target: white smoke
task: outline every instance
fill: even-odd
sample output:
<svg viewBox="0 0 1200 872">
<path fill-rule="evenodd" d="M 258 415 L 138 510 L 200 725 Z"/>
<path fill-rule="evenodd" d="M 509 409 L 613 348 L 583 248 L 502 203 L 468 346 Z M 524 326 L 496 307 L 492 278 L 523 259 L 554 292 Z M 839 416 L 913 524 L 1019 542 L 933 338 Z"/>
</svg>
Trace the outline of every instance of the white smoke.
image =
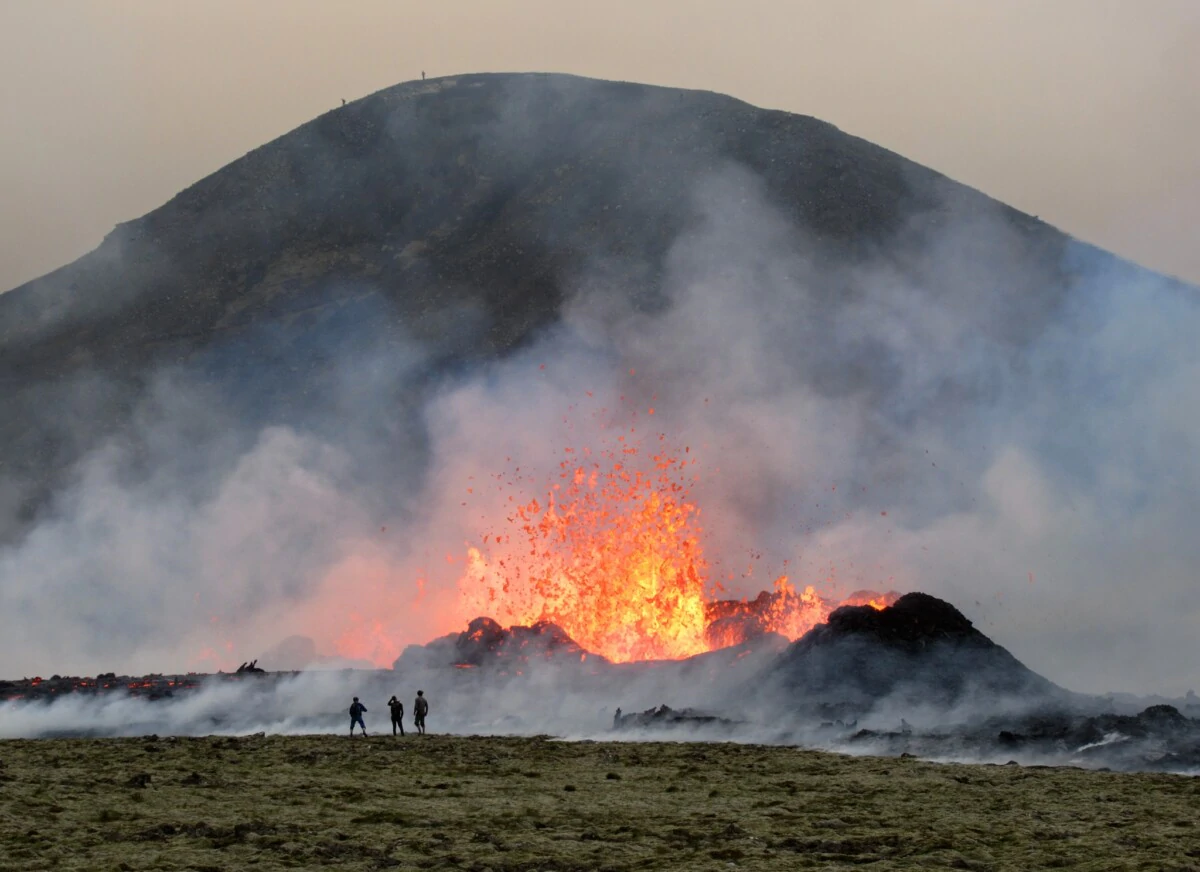
<svg viewBox="0 0 1200 872">
<path fill-rule="evenodd" d="M 739 594 L 754 594 L 782 570 L 831 594 L 866 587 L 928 591 L 954 603 L 1032 668 L 1071 689 L 1184 692 L 1197 675 L 1194 514 L 1200 474 L 1197 458 L 1198 312 L 1191 290 L 1118 266 L 1080 247 L 1077 263 L 1029 265 L 1006 218 L 978 214 L 949 198 L 942 230 L 901 235 L 897 246 L 833 264 L 772 203 L 770 190 L 733 165 L 709 174 L 694 192 L 694 221 L 675 241 L 664 267 L 665 306 L 636 308 L 601 268 L 579 277 L 562 321 L 524 351 L 452 377 L 413 415 L 417 437 L 374 417 L 378 386 L 423 367 L 423 353 L 406 343 L 339 370 L 354 373 L 336 393 L 350 405 L 322 412 L 323 426 L 231 424 L 234 436 L 207 433 L 194 443 L 182 421 L 223 414 L 198 387 L 174 381 L 141 417 L 136 439 L 111 443 L 87 458 L 49 516 L 18 543 L 0 551 L 0 664 L 7 675 L 235 666 L 294 634 L 314 637 L 319 651 L 385 663 L 404 647 L 461 626 L 456 587 L 466 548 L 501 520 L 507 494 L 488 478 L 518 465 L 531 492 L 554 477 L 565 447 L 596 440 L 600 422 L 687 447 L 697 456 L 707 555 Z M 1075 272 L 1064 295 L 1036 289 L 1054 286 L 1059 268 Z M 389 457 L 398 468 L 376 474 Z"/>
</svg>

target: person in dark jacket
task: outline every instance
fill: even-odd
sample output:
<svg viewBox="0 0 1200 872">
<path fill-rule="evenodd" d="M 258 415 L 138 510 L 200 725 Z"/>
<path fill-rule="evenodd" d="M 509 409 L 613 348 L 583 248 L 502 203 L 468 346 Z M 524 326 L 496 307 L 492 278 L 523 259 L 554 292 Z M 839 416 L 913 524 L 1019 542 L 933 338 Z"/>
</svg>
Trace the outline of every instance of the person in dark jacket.
<svg viewBox="0 0 1200 872">
<path fill-rule="evenodd" d="M 367 708 L 360 702 L 358 697 L 354 697 L 352 704 L 349 709 L 351 721 L 350 726 L 350 736 L 354 736 L 354 728 L 356 724 L 360 726 L 364 737 L 367 735 L 363 718 L 363 714 L 367 712 Z"/>
<path fill-rule="evenodd" d="M 400 736 L 405 736 L 402 720 L 404 713 L 404 707 L 394 694 L 388 701 L 393 732 L 394 737 L 397 733 L 398 729 Z"/>
<path fill-rule="evenodd" d="M 416 699 L 414 705 L 414 724 L 419 734 L 425 734 L 425 720 L 429 706 L 422 690 L 418 690 Z"/>
</svg>

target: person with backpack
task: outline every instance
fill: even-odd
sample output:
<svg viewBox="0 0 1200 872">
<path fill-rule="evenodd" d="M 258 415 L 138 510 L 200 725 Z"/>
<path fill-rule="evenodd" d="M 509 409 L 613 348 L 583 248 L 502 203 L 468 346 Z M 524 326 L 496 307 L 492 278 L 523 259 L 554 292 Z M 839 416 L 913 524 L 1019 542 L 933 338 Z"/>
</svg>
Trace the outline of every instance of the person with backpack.
<svg viewBox="0 0 1200 872">
<path fill-rule="evenodd" d="M 364 737 L 367 736 L 363 714 L 367 712 L 367 708 L 360 702 L 358 697 L 354 697 L 349 712 L 351 720 L 350 727 L 350 736 L 353 737 L 354 733 L 354 728 L 356 724 L 360 726 Z"/>
<path fill-rule="evenodd" d="M 388 702 L 390 713 L 393 732 L 393 736 L 395 736 L 398 728 L 401 737 L 405 736 L 402 720 L 404 713 L 404 708 L 402 704 L 394 694 Z"/>
<path fill-rule="evenodd" d="M 418 690 L 416 699 L 414 705 L 414 724 L 419 734 L 425 734 L 425 718 L 428 712 L 428 703 L 423 693 L 423 690 Z"/>
</svg>

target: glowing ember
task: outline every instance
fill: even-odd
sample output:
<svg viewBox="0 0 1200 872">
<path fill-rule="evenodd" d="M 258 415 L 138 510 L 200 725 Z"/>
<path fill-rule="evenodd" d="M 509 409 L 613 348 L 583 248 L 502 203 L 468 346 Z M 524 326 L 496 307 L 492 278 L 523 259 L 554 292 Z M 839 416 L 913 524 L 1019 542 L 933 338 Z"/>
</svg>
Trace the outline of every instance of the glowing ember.
<svg viewBox="0 0 1200 872">
<path fill-rule="evenodd" d="M 649 471 L 639 471 L 638 450 L 621 438 L 619 450 L 598 452 L 566 450 L 559 477 L 546 500 L 512 501 L 508 533 L 485 535 L 482 546 L 468 549 L 467 572 L 459 585 L 467 612 L 492 616 L 508 625 L 556 624 L 581 647 L 616 662 L 656 659 L 678 659 L 736 644 L 765 633 L 777 633 L 796 640 L 841 604 L 887 606 L 896 596 L 861 592 L 842 604 L 826 601 L 810 586 L 798 591 L 784 575 L 753 601 L 720 600 L 708 595 L 696 506 L 689 499 L 688 468 L 695 462 L 663 453 L 653 456 Z"/>
<path fill-rule="evenodd" d="M 763 592 L 753 601 L 734 601 L 724 600 L 711 603 L 708 608 L 709 625 L 706 637 L 713 648 L 725 647 L 743 642 L 752 637 L 766 633 L 777 633 L 791 639 L 799 638 L 816 624 L 823 622 L 838 604 L 830 603 L 819 596 L 811 585 L 799 592 L 791 585 L 787 576 L 781 576 L 774 584 L 774 592 Z"/>
<path fill-rule="evenodd" d="M 695 506 L 688 501 L 683 477 L 687 464 L 666 455 L 655 456 L 651 473 L 628 467 L 626 460 L 636 454 L 636 448 L 623 447 L 618 451 L 605 451 L 595 458 L 583 450 L 579 462 L 563 461 L 560 480 L 545 505 L 535 499 L 516 507 L 509 519 L 519 544 L 512 549 L 512 536 L 498 536 L 497 549 L 505 555 L 489 560 L 480 549 L 470 548 L 465 586 L 468 597 L 484 590 L 482 606 L 508 623 L 526 625 L 545 620 L 558 625 L 583 648 L 617 661 L 684 658 L 711 649 L 705 638 L 704 562 L 699 545 Z"/>
</svg>

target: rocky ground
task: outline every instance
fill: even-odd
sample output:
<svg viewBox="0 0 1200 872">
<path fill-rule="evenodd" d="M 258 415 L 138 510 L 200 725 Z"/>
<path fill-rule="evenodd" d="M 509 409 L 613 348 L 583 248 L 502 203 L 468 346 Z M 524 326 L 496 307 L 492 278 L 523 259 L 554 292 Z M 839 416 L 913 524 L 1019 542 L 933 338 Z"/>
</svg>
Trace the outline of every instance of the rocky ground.
<svg viewBox="0 0 1200 872">
<path fill-rule="evenodd" d="M 56 674 L 46 678 L 38 676 L 16 680 L 0 680 L 0 701 L 48 701 L 74 694 L 89 697 L 111 694 L 122 694 L 150 699 L 163 699 L 201 687 L 207 680 L 241 681 L 243 674 L 233 674 L 213 676 L 194 673 L 182 674 L 155 674 L 138 676 L 118 675 L 110 672 L 92 676 L 64 676 Z"/>
<path fill-rule="evenodd" d="M 13 741 L 0 743 L 0 870 L 207 870 L 311 868 L 359 869 L 592 870 L 842 868 L 866 863 L 875 869 L 1200 869 L 1199 780 L 1179 776 L 1103 773 L 1041 767 L 940 765 L 909 759 L 856 758 L 790 748 L 725 744 L 567 743 L 538 738 L 523 739 L 373 736 L 366 740 L 327 736 Z"/>
</svg>

